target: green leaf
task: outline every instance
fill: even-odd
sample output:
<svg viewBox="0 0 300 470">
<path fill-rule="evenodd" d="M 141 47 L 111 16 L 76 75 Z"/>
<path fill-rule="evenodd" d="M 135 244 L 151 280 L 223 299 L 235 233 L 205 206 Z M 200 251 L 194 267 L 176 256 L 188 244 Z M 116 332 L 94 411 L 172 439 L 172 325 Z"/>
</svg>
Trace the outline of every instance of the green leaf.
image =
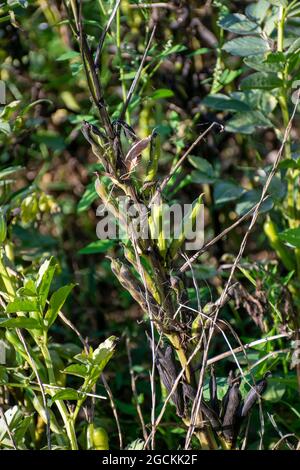
<svg viewBox="0 0 300 470">
<path fill-rule="evenodd" d="M 240 198 L 245 191 L 242 187 L 238 186 L 234 183 L 227 181 L 220 181 L 215 184 L 214 189 L 214 199 L 216 204 L 218 205 L 233 201 Z"/>
<path fill-rule="evenodd" d="M 190 156 L 188 159 L 191 164 L 198 170 L 211 176 L 215 175 L 214 174 L 214 170 L 211 164 L 205 159 L 201 157 L 195 156 Z"/>
<path fill-rule="evenodd" d="M 238 111 L 242 112 L 251 110 L 247 104 L 235 99 L 233 99 L 226 95 L 219 93 L 214 94 L 206 96 L 201 103 L 213 109 L 225 111 L 229 111 L 233 112 Z"/>
<path fill-rule="evenodd" d="M 271 5 L 277 6 L 281 6 L 285 7 L 288 6 L 288 0 L 268 0 Z"/>
<path fill-rule="evenodd" d="M 11 132 L 11 128 L 9 123 L 4 121 L 1 121 L 0 119 L 0 132 L 2 132 L 7 135 L 9 135 Z"/>
<path fill-rule="evenodd" d="M 280 88 L 283 83 L 281 79 L 274 73 L 256 72 L 243 79 L 240 85 L 241 90 L 248 90 L 257 89 L 270 90 L 276 88 Z"/>
<path fill-rule="evenodd" d="M 270 5 L 268 1 L 266 0 L 259 0 L 258 2 L 248 5 L 245 10 L 246 15 L 251 19 L 258 22 L 258 23 L 262 23 L 268 12 Z"/>
<path fill-rule="evenodd" d="M 71 364 L 63 370 L 63 373 L 76 376 L 83 378 L 85 378 L 87 375 L 88 371 L 87 367 L 83 364 Z"/>
<path fill-rule="evenodd" d="M 17 318 L 12 318 L 8 319 L 4 318 L 0 318 L 0 327 L 5 328 L 14 328 L 35 329 L 40 329 L 41 325 L 40 324 L 36 319 L 24 317 L 15 317 Z"/>
<path fill-rule="evenodd" d="M 57 265 L 56 260 L 52 257 L 49 259 L 44 261 L 39 270 L 37 279 L 36 284 L 38 294 L 40 298 L 40 304 L 42 309 L 44 309 L 50 288 L 53 278 Z"/>
<path fill-rule="evenodd" d="M 169 89 L 161 88 L 162 89 L 157 89 L 149 98 L 153 100 L 157 100 L 171 97 L 175 96 L 173 91 Z"/>
<path fill-rule="evenodd" d="M 116 241 L 107 239 L 105 240 L 98 240 L 94 242 L 92 242 L 85 247 L 79 250 L 78 253 L 81 254 L 87 254 L 102 253 L 106 253 L 108 249 L 112 248 L 115 245 Z"/>
<path fill-rule="evenodd" d="M 300 227 L 296 227 L 298 228 L 293 228 L 287 229 L 280 233 L 278 235 L 281 240 L 293 246 L 293 247 L 300 248 Z"/>
<path fill-rule="evenodd" d="M 283 69 L 285 64 L 284 57 L 280 54 L 275 53 L 273 54 L 268 54 L 267 59 L 265 54 L 261 55 L 261 54 L 255 56 L 251 56 L 244 59 L 244 63 L 249 67 L 260 72 L 271 73 L 281 72 Z"/>
<path fill-rule="evenodd" d="M 64 304 L 68 296 L 72 290 L 74 288 L 75 284 L 71 284 L 62 287 L 52 294 L 52 295 L 49 302 L 49 308 L 46 313 L 45 316 L 45 321 L 47 328 L 51 328 L 50 327 L 54 322 L 60 310 Z"/>
<path fill-rule="evenodd" d="M 0 178 L 1 180 L 7 177 L 20 171 L 25 169 L 25 167 L 21 166 L 10 166 L 12 167 L 8 167 L 0 171 Z"/>
<path fill-rule="evenodd" d="M 76 400 L 76 401 L 83 397 L 82 396 L 82 394 L 76 390 L 71 388 L 67 388 L 62 390 L 61 390 L 56 393 L 55 394 L 51 399 L 52 401 L 63 400 Z"/>
<path fill-rule="evenodd" d="M 259 33 L 261 28 L 254 22 L 248 19 L 245 15 L 237 13 L 229 14 L 225 16 L 219 21 L 219 25 L 225 30 L 229 31 L 236 34 L 240 34 Z"/>
<path fill-rule="evenodd" d="M 77 209 L 77 213 L 80 213 L 86 211 L 99 196 L 97 194 L 95 190 L 95 185 L 96 184 L 92 183 L 88 185 L 78 204 Z"/>
<path fill-rule="evenodd" d="M 190 156 L 189 159 L 190 163 L 196 168 L 197 168 L 197 171 L 192 171 L 191 176 L 191 181 L 194 183 L 199 184 L 203 184 L 207 183 L 208 184 L 213 183 L 216 179 L 215 173 L 213 168 L 211 164 L 206 160 L 200 157 L 192 156 Z"/>
<path fill-rule="evenodd" d="M 245 103 L 250 107 L 252 111 L 258 111 L 266 116 L 275 109 L 277 104 L 277 100 L 272 92 L 267 92 L 269 91 L 258 89 L 253 90 L 249 90 L 242 92 L 235 92 L 231 93 L 232 97 Z M 255 119 L 261 119 L 257 116 L 255 116 Z"/>
<path fill-rule="evenodd" d="M 175 45 L 165 50 L 161 53 L 156 55 L 155 58 L 163 58 L 168 56 L 172 54 L 174 54 L 185 51 L 187 48 L 186 46 L 179 44 L 177 45 Z"/>
<path fill-rule="evenodd" d="M 66 61 L 71 59 L 80 57 L 80 53 L 73 50 L 69 50 L 71 51 L 68 51 L 59 56 L 56 60 L 59 61 Z"/>
<path fill-rule="evenodd" d="M 238 113 L 232 118 L 228 121 L 225 127 L 226 131 L 231 132 L 238 132 L 244 134 L 252 134 L 256 129 L 263 128 L 273 127 L 272 122 L 267 118 L 259 111 L 252 111 L 244 114 Z"/>
<path fill-rule="evenodd" d="M 92 360 L 94 365 L 100 366 L 101 371 L 103 370 L 106 364 L 109 360 L 113 353 L 118 340 L 115 336 L 111 336 L 102 343 L 95 349 L 93 353 Z"/>
<path fill-rule="evenodd" d="M 259 202 L 261 195 L 261 191 L 257 190 L 251 190 L 243 194 L 238 203 L 235 209 L 238 215 L 241 216 L 248 212 L 251 209 Z M 260 209 L 260 213 L 268 212 L 272 209 L 273 205 L 273 203 L 272 198 L 268 198 L 267 200 L 263 202 Z"/>
<path fill-rule="evenodd" d="M 264 53 L 270 50 L 267 41 L 266 41 L 259 37 L 251 36 L 245 36 L 243 37 L 237 38 L 229 41 L 224 44 L 223 49 L 224 50 L 232 55 L 244 57 L 260 54 Z"/>
<path fill-rule="evenodd" d="M 299 51 L 300 47 L 300 38 L 297 38 L 290 46 L 286 53 L 287 55 L 288 56 L 289 56 Z"/>
<path fill-rule="evenodd" d="M 197 55 L 201 55 L 211 52 L 212 49 L 208 48 L 200 48 L 196 50 L 188 54 L 187 53 L 187 57 L 192 57 Z"/>
<path fill-rule="evenodd" d="M 285 384 L 281 383 L 274 378 L 275 379 L 270 379 L 270 383 L 269 383 L 266 391 L 263 396 L 264 400 L 269 401 L 274 403 L 280 401 L 284 395 L 286 391 L 286 387 Z"/>
<path fill-rule="evenodd" d="M 16 297 L 13 301 L 9 302 L 6 308 L 6 312 L 8 313 L 25 312 L 37 312 L 40 310 L 38 300 L 35 298 L 30 298 Z"/>
</svg>

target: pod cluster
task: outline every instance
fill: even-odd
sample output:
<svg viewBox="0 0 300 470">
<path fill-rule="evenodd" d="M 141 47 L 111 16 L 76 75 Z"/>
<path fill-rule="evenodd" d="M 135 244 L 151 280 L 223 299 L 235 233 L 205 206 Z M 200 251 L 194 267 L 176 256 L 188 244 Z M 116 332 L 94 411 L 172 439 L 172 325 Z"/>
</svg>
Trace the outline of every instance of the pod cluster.
<svg viewBox="0 0 300 470">
<path fill-rule="evenodd" d="M 209 400 L 202 399 L 200 406 L 200 412 L 205 421 L 209 423 L 211 427 L 216 433 L 220 437 L 232 446 L 235 444 L 237 438 L 244 420 L 249 414 L 267 388 L 268 382 L 269 372 L 265 374 L 263 378 L 257 381 L 251 388 L 247 395 L 243 399 L 240 389 L 241 380 L 234 375 L 233 371 L 230 372 L 227 381 L 228 387 L 221 401 L 218 397 L 218 393 L 217 380 L 212 366 L 209 384 Z M 157 348 L 156 365 L 160 378 L 168 393 L 170 393 L 180 371 L 175 360 L 172 347 L 170 345 Z M 196 398 L 197 391 L 195 386 L 187 384 L 185 380 L 181 380 L 176 388 L 172 393 L 171 398 L 176 408 L 176 413 L 181 417 L 188 418 L 190 405 Z"/>
</svg>

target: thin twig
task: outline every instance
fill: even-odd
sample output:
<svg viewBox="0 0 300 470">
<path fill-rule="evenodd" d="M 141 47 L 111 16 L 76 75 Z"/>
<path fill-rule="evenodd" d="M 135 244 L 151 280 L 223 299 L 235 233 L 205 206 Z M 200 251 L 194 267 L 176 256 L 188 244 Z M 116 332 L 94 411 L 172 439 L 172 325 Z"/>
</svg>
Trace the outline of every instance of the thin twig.
<svg viewBox="0 0 300 470">
<path fill-rule="evenodd" d="M 257 206 L 257 204 L 254 206 L 241 217 L 237 220 L 231 225 L 225 229 L 219 234 L 211 240 L 204 244 L 204 246 L 184 263 L 179 270 L 182 274 L 184 272 L 190 267 L 191 263 L 195 262 L 207 249 L 213 245 L 221 239 L 231 231 L 239 225 L 252 214 L 255 210 Z M 263 202 L 265 202 L 269 197 L 270 196 L 266 196 Z"/>
<path fill-rule="evenodd" d="M 161 2 L 158 2 L 154 3 L 150 3 L 152 4 L 146 3 L 132 4 L 128 5 L 133 9 L 141 9 L 143 8 L 148 9 L 161 8 L 168 9 L 174 11 L 178 10 L 179 9 L 175 6 L 168 3 Z"/>
<path fill-rule="evenodd" d="M 155 23 L 152 30 L 149 40 L 146 47 L 140 64 L 134 79 L 131 85 L 121 111 L 119 119 L 120 121 L 124 120 L 125 115 L 128 107 L 132 98 L 134 92 L 141 75 L 150 47 L 154 37 L 157 26 L 157 24 Z"/>
<path fill-rule="evenodd" d="M 289 437 L 296 437 L 294 433 L 289 433 L 281 437 L 277 443 L 273 446 L 272 450 L 276 450 L 278 446 L 279 447 L 280 446 L 283 441 L 284 441 Z"/>
<path fill-rule="evenodd" d="M 231 356 L 232 352 L 237 353 L 241 352 L 248 349 L 258 345 L 261 344 L 267 343 L 278 339 L 287 337 L 291 336 L 294 332 L 290 332 L 292 333 L 285 333 L 276 335 L 269 337 L 263 338 L 244 345 L 236 348 L 231 351 L 227 351 L 212 358 L 207 360 L 207 366 L 211 365 L 224 359 Z"/>
<path fill-rule="evenodd" d="M 15 451 L 16 449 L 17 451 L 17 445 L 13 435 L 9 427 L 9 425 L 6 418 L 5 414 L 3 411 L 2 407 L 0 407 L 0 416 L 3 421 L 5 427 L 8 435 L 11 441 L 12 445 Z"/>
<path fill-rule="evenodd" d="M 145 441 L 147 440 L 148 436 L 140 404 L 139 403 L 134 372 L 133 367 L 131 354 L 130 347 L 130 342 L 128 337 L 126 337 L 126 346 L 129 365 L 129 368 L 131 380 L 131 386 L 135 401 L 137 412 L 141 423 L 144 440 Z"/>
<path fill-rule="evenodd" d="M 26 342 L 20 329 L 16 329 L 17 334 L 21 342 L 28 357 L 28 359 L 33 370 L 36 376 L 39 387 L 41 392 L 43 404 L 45 412 L 46 422 L 46 427 L 47 445 L 49 450 L 51 450 L 51 439 L 50 420 L 50 416 L 47 404 L 46 396 L 43 383 L 41 379 L 38 371 L 34 361 L 27 346 Z"/>
<path fill-rule="evenodd" d="M 210 132 L 213 127 L 218 126 L 222 128 L 220 129 L 223 129 L 223 125 L 222 127 L 219 122 L 213 122 L 204 132 L 197 137 L 197 138 L 186 151 L 183 155 L 174 166 L 171 170 L 170 172 L 164 179 L 159 186 L 157 190 L 151 200 L 149 206 L 151 206 L 158 196 L 159 195 L 161 194 L 171 178 L 176 172 L 180 167 L 189 155 L 191 152 L 204 137 Z"/>
<path fill-rule="evenodd" d="M 121 0 L 117 0 L 109 19 L 102 33 L 97 47 L 94 65 L 97 72 L 99 68 L 99 66 L 100 56 L 106 35 L 112 23 L 115 16 L 120 5 Z"/>
<path fill-rule="evenodd" d="M 110 400 L 110 404 L 113 412 L 117 427 L 119 440 L 119 445 L 120 449 L 123 449 L 123 440 L 121 428 L 117 410 L 116 406 L 114 402 L 114 398 L 111 390 L 106 380 L 104 375 L 102 373 L 101 378 L 103 384 L 108 395 Z"/>
</svg>

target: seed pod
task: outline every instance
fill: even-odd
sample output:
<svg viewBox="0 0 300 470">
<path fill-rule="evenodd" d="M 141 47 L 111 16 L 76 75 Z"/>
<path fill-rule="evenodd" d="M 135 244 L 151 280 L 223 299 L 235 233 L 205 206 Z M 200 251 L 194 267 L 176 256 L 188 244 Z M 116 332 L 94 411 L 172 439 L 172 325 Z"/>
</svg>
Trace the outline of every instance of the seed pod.
<svg viewBox="0 0 300 470">
<path fill-rule="evenodd" d="M 260 396 L 264 393 L 266 389 L 268 384 L 267 380 L 270 375 L 271 375 L 269 371 L 264 375 L 263 379 L 259 380 L 253 388 L 251 388 L 244 401 L 244 403 L 241 412 L 241 416 L 243 417 L 247 416 L 255 404 L 258 400 Z"/>
<path fill-rule="evenodd" d="M 213 430 L 218 431 L 220 431 L 222 428 L 221 422 L 216 412 L 211 408 L 209 406 L 203 399 L 201 403 L 200 409 L 204 416 L 209 422 Z"/>
<path fill-rule="evenodd" d="M 292 254 L 280 239 L 278 235 L 278 230 L 276 226 L 272 220 L 268 219 L 264 224 L 264 231 L 267 236 L 272 247 L 286 268 L 290 271 L 295 270 L 295 263 L 294 258 Z"/>
<path fill-rule="evenodd" d="M 0 244 L 3 244 L 6 238 L 7 232 L 7 226 L 5 217 L 2 211 L 0 211 Z"/>
<path fill-rule="evenodd" d="M 178 237 L 178 238 L 173 239 L 170 246 L 168 251 L 171 259 L 175 259 L 177 257 L 180 250 L 185 241 L 188 234 L 187 231 L 194 230 L 196 221 L 202 206 L 202 200 L 203 194 L 202 194 L 193 202 L 192 207 L 188 214 L 183 218 L 182 225 L 182 230 Z"/>
<path fill-rule="evenodd" d="M 128 267 L 118 259 L 107 257 L 111 259 L 111 268 L 113 272 L 118 279 L 121 284 L 132 296 L 140 305 L 143 311 L 147 313 L 150 307 L 151 311 L 158 315 L 159 308 L 155 300 L 152 295 L 148 292 L 148 303 L 143 293 L 143 289 L 140 283 L 133 275 Z"/>
<path fill-rule="evenodd" d="M 211 372 L 209 385 L 210 393 L 210 403 L 211 407 L 215 412 L 218 416 L 220 412 L 220 410 L 219 401 L 217 395 L 217 385 L 216 378 L 214 370 L 214 366 L 211 367 Z"/>
<path fill-rule="evenodd" d="M 101 133 L 96 131 L 96 134 L 95 131 L 95 126 L 93 126 L 89 123 L 85 121 L 84 122 L 82 128 L 82 132 L 85 138 L 90 144 L 92 148 L 92 150 L 94 154 L 99 160 L 103 166 L 105 170 L 105 171 L 109 171 L 109 166 L 107 161 L 105 157 L 107 153 L 106 152 L 102 144 L 100 134 L 101 136 Z"/>
<path fill-rule="evenodd" d="M 102 427 L 98 427 L 94 428 L 94 426 L 92 423 L 88 425 L 87 430 L 87 445 L 88 449 L 93 450 L 109 450 L 109 443 L 108 436 L 106 430 Z"/>
<path fill-rule="evenodd" d="M 164 221 L 163 212 L 163 205 L 161 201 L 156 203 L 152 207 L 151 214 L 148 219 L 149 227 L 152 239 L 157 240 L 158 249 L 162 258 L 165 258 L 167 250 L 167 240 L 166 242 L 163 226 L 163 219 Z"/>
<path fill-rule="evenodd" d="M 160 378 L 163 384 L 166 388 L 168 393 L 170 393 L 178 374 L 177 373 L 177 369 L 172 347 L 169 345 L 164 349 L 160 346 L 157 351 L 156 365 L 159 373 Z M 182 385 L 179 383 L 176 389 L 171 396 L 171 398 L 176 408 L 176 412 L 178 416 L 183 417 L 185 413 L 184 406 L 183 392 Z"/>
<path fill-rule="evenodd" d="M 156 176 L 158 167 L 158 163 L 160 156 L 160 142 L 159 137 L 157 134 L 153 133 L 150 145 L 150 152 L 149 159 L 145 181 L 145 183 L 151 183 L 154 179 Z"/>
<path fill-rule="evenodd" d="M 228 402 L 229 394 L 231 388 L 233 384 L 234 376 L 234 374 L 232 370 L 230 370 L 227 380 L 228 386 L 228 388 L 222 400 L 221 405 L 220 416 L 221 420 L 223 420 L 226 410 Z"/>
<path fill-rule="evenodd" d="M 237 421 L 238 417 L 238 413 L 240 405 L 241 399 L 241 394 L 239 388 L 240 382 L 235 382 L 229 390 L 228 399 L 227 405 L 223 421 L 222 426 L 223 433 L 226 440 L 232 443 L 236 435 L 236 427 L 235 425 Z"/>
</svg>

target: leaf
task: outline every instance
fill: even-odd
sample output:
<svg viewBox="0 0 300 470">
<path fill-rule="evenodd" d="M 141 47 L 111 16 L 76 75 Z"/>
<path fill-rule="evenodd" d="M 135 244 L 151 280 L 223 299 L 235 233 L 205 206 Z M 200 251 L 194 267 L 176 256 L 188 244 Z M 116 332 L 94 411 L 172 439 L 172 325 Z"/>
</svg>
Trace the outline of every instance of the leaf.
<svg viewBox="0 0 300 470">
<path fill-rule="evenodd" d="M 233 55 L 244 57 L 250 56 L 263 53 L 269 51 L 269 47 L 268 42 L 259 37 L 251 36 L 245 36 L 243 37 L 237 38 L 229 41 L 225 43 L 222 49 L 229 53 Z"/>
<path fill-rule="evenodd" d="M 211 164 L 205 159 L 201 157 L 194 156 L 190 156 L 188 159 L 191 164 L 197 169 L 200 171 L 209 175 L 212 176 L 214 175 L 214 170 Z"/>
<path fill-rule="evenodd" d="M 149 136 L 143 139 L 142 139 L 134 144 L 129 150 L 125 158 L 125 164 L 129 173 L 136 167 L 138 163 L 141 156 L 142 151 L 146 149 L 151 141 L 152 136 Z"/>
<path fill-rule="evenodd" d="M 115 348 L 118 340 L 115 336 L 111 336 L 98 346 L 98 348 L 94 350 L 92 358 L 93 360 L 93 364 L 100 366 L 101 370 L 103 370 L 106 364 L 109 360 L 114 351 Z"/>
<path fill-rule="evenodd" d="M 145 444 L 143 440 L 138 438 L 139 439 L 137 439 L 133 441 L 129 444 L 126 446 L 126 450 L 143 450 L 144 448 L 144 444 Z"/>
<path fill-rule="evenodd" d="M 248 19 L 245 15 L 237 13 L 233 14 L 229 14 L 225 16 L 219 21 L 219 25 L 225 30 L 229 31 L 236 34 L 247 34 L 256 32 L 259 33 L 261 28 L 254 22 Z"/>
<path fill-rule="evenodd" d="M 288 0 L 268 0 L 271 5 L 277 6 L 281 6 L 285 7 L 288 6 Z"/>
<path fill-rule="evenodd" d="M 17 318 L 12 318 L 8 319 L 4 318 L 0 318 L 0 327 L 5 328 L 15 328 L 34 329 L 40 329 L 41 327 L 40 323 L 35 319 L 31 318 L 23 317 L 15 317 Z"/>
<path fill-rule="evenodd" d="M 257 190 L 251 190 L 243 194 L 235 209 L 238 215 L 241 216 L 248 212 L 251 209 L 259 202 L 261 195 L 261 191 Z M 267 200 L 263 202 L 260 208 L 260 213 L 269 212 L 272 208 L 274 204 L 272 200 L 272 198 L 268 198 Z"/>
<path fill-rule="evenodd" d="M 78 204 L 77 209 L 77 213 L 81 213 L 87 210 L 96 199 L 98 199 L 98 196 L 95 190 L 95 186 L 93 182 L 87 186 L 87 187 Z"/>
<path fill-rule="evenodd" d="M 269 54 L 266 59 L 265 53 L 264 55 L 259 54 L 255 56 L 246 57 L 243 62 L 249 67 L 260 72 L 273 73 L 279 72 L 283 70 L 285 63 L 285 59 L 279 60 L 282 55 L 273 54 Z M 275 61 L 275 55 L 279 59 Z"/>
<path fill-rule="evenodd" d="M 73 50 L 69 50 L 71 51 L 68 51 L 59 56 L 56 60 L 59 61 L 66 61 L 71 59 L 80 57 L 80 53 Z"/>
<path fill-rule="evenodd" d="M 270 90 L 276 88 L 280 88 L 283 83 L 281 79 L 274 73 L 256 72 L 243 79 L 240 85 L 241 90 L 248 90 L 257 89 Z"/>
<path fill-rule="evenodd" d="M 268 10 L 270 6 L 269 2 L 266 0 L 259 0 L 258 2 L 248 5 L 245 10 L 246 15 L 253 20 L 259 22 L 257 23 L 261 23 L 264 19 L 267 14 Z"/>
<path fill-rule="evenodd" d="M 52 257 L 49 259 L 45 260 L 39 269 L 38 275 L 36 283 L 37 291 L 40 298 L 40 303 L 42 310 L 45 307 L 50 288 L 57 265 L 56 260 Z"/>
<path fill-rule="evenodd" d="M 92 242 L 83 248 L 78 251 L 78 254 L 88 254 L 101 253 L 105 253 L 111 248 L 115 245 L 116 241 L 114 240 L 110 240 L 106 239 L 104 240 L 98 240 L 94 242 Z"/>
<path fill-rule="evenodd" d="M 267 389 L 263 396 L 264 400 L 269 401 L 273 403 L 278 402 L 281 400 L 284 395 L 286 391 L 286 387 L 285 384 L 281 383 L 274 378 L 275 379 L 269 379 L 270 381 Z"/>
<path fill-rule="evenodd" d="M 60 310 L 64 304 L 68 296 L 72 290 L 74 288 L 75 284 L 71 284 L 62 287 L 52 294 L 52 295 L 49 302 L 49 307 L 45 315 L 45 323 L 49 329 L 52 324 L 53 324 Z"/>
<path fill-rule="evenodd" d="M 20 409 L 17 405 L 16 405 L 11 408 L 7 409 L 4 414 L 5 415 L 5 419 L 4 420 L 2 416 L 0 419 L 0 442 L 2 441 L 7 432 L 7 424 L 12 432 L 21 421 L 23 417 L 23 415 Z"/>
<path fill-rule="evenodd" d="M 208 161 L 200 157 L 192 156 L 190 156 L 189 159 L 190 162 L 196 169 L 197 167 L 197 171 L 192 171 L 191 176 L 191 182 L 199 184 L 203 184 L 207 183 L 208 184 L 213 183 L 216 179 L 216 178 L 213 167 L 212 166 Z"/>
<path fill-rule="evenodd" d="M 219 205 L 222 204 L 239 199 L 244 192 L 245 192 L 244 188 L 238 186 L 234 183 L 227 181 L 220 181 L 215 184 L 214 189 L 214 197 L 215 203 Z"/>
<path fill-rule="evenodd" d="M 82 394 L 76 390 L 71 388 L 66 388 L 64 389 L 59 391 L 53 396 L 51 398 L 52 401 L 63 400 L 76 400 L 76 401 L 83 397 L 82 396 Z"/>
<path fill-rule="evenodd" d="M 259 89 L 249 90 L 242 92 L 240 91 L 231 93 L 231 96 L 236 99 L 246 103 L 253 111 L 257 110 L 264 116 L 266 116 L 275 109 L 277 104 L 277 100 L 272 92 L 267 91 Z M 258 115 L 256 115 L 255 120 L 259 119 Z"/>
<path fill-rule="evenodd" d="M 286 53 L 289 56 L 299 51 L 300 47 L 300 38 L 297 38 L 289 47 L 289 48 Z"/>
<path fill-rule="evenodd" d="M 0 179 L 2 179 L 6 178 L 6 177 L 16 173 L 20 171 L 25 169 L 25 167 L 21 166 L 10 166 L 12 167 L 8 167 L 0 171 Z"/>
<path fill-rule="evenodd" d="M 11 128 L 9 123 L 4 121 L 1 121 L 0 119 L 0 132 L 2 132 L 7 135 L 9 135 L 11 132 Z"/>
<path fill-rule="evenodd" d="M 174 46 L 170 48 L 165 50 L 161 53 L 156 55 L 155 57 L 158 58 L 163 58 L 168 56 L 172 54 L 174 54 L 185 51 L 187 48 L 186 46 L 179 44 L 178 45 L 174 45 Z"/>
<path fill-rule="evenodd" d="M 226 95 L 219 93 L 206 96 L 201 103 L 213 109 L 225 111 L 238 111 L 242 112 L 251 110 L 247 104 L 235 99 L 233 99 Z"/>
<path fill-rule="evenodd" d="M 172 97 L 174 96 L 174 92 L 172 90 L 164 88 L 160 88 L 162 89 L 157 89 L 151 96 L 150 94 L 150 99 L 155 100 L 157 100 Z"/>
<path fill-rule="evenodd" d="M 8 313 L 25 312 L 36 312 L 40 311 L 38 301 L 36 298 L 30 298 L 16 297 L 13 301 L 9 302 L 6 308 L 6 312 Z"/>
<path fill-rule="evenodd" d="M 272 122 L 267 118 L 259 111 L 251 111 L 253 112 L 243 113 L 244 114 L 238 113 L 232 118 L 228 121 L 225 127 L 226 131 L 231 132 L 238 132 L 244 134 L 252 134 L 256 129 L 261 128 L 268 128 L 268 127 L 272 128 L 273 126 Z"/>
<path fill-rule="evenodd" d="M 287 229 L 280 233 L 278 235 L 281 240 L 293 246 L 293 247 L 300 248 L 300 227 L 296 227 L 298 228 L 293 228 Z"/>
<path fill-rule="evenodd" d="M 83 378 L 85 378 L 87 375 L 87 367 L 83 364 L 71 364 L 63 370 L 63 373 L 76 376 Z"/>
</svg>

